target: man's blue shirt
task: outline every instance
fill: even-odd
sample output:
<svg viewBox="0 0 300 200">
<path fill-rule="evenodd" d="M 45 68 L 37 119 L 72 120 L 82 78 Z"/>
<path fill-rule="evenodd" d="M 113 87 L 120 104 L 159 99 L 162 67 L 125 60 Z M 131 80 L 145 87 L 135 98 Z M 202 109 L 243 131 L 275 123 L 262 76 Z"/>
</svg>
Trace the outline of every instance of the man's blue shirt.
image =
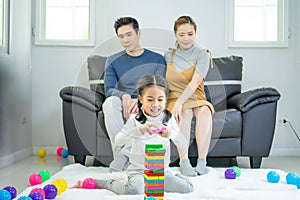
<svg viewBox="0 0 300 200">
<path fill-rule="evenodd" d="M 106 97 L 113 96 L 117 96 L 121 98 L 122 95 L 127 93 L 131 95 L 131 98 L 137 98 L 136 85 L 139 79 L 145 75 L 151 75 L 156 74 L 165 77 L 166 67 L 166 63 L 162 55 L 159 54 L 146 49 L 144 51 L 141 55 L 137 56 L 131 56 L 127 54 L 125 50 L 108 57 L 106 63 L 106 68 L 104 77 L 104 81 L 105 93 Z"/>
</svg>

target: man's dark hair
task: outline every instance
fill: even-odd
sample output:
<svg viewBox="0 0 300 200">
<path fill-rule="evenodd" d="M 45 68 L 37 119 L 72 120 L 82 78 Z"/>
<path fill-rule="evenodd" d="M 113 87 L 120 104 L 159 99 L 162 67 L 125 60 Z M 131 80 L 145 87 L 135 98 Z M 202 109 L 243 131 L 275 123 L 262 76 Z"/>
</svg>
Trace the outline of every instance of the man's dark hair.
<svg viewBox="0 0 300 200">
<path fill-rule="evenodd" d="M 118 34 L 118 32 L 117 32 L 120 27 L 126 25 L 130 25 L 130 23 L 133 27 L 133 28 L 136 32 L 137 33 L 139 29 L 139 25 L 136 19 L 135 19 L 131 17 L 123 17 L 118 19 L 117 19 L 114 24 L 114 26 L 116 34 Z"/>
</svg>

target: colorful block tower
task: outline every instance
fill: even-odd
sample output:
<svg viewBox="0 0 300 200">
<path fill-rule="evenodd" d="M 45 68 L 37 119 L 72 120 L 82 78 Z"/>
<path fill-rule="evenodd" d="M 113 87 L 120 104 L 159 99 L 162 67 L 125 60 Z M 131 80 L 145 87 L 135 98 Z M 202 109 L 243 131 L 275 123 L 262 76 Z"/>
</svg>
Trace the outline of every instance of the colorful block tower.
<svg viewBox="0 0 300 200">
<path fill-rule="evenodd" d="M 164 198 L 164 161 L 165 151 L 166 151 L 161 144 L 146 144 L 145 151 L 145 161 L 144 180 L 145 185 L 144 194 L 144 199 L 146 199 L 152 196 L 159 200 L 163 200 Z"/>
</svg>

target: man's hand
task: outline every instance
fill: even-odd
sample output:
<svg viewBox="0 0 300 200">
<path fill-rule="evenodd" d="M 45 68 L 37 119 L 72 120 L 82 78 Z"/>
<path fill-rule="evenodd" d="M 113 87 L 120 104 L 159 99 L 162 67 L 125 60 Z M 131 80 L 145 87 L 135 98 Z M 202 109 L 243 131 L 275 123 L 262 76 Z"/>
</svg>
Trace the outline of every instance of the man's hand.
<svg viewBox="0 0 300 200">
<path fill-rule="evenodd" d="M 138 109 L 137 102 L 132 100 L 130 95 L 129 94 L 125 94 L 123 95 L 122 96 L 122 101 L 123 111 L 123 115 L 126 120 L 128 120 L 128 118 L 129 118 L 131 114 L 135 114 L 138 113 Z"/>
</svg>

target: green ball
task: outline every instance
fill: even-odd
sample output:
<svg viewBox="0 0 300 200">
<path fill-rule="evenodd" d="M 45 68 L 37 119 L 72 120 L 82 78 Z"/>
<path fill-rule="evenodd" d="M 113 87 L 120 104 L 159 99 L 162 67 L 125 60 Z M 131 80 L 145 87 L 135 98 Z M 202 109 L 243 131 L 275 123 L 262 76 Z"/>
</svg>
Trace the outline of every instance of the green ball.
<svg viewBox="0 0 300 200">
<path fill-rule="evenodd" d="M 50 179 L 50 172 L 47 170 L 41 170 L 39 173 L 42 178 L 42 182 L 43 182 Z"/>
<path fill-rule="evenodd" d="M 240 177 L 241 173 L 241 171 L 239 167 L 237 166 L 232 166 L 234 167 L 230 167 L 236 172 L 236 176 L 239 177 Z"/>
</svg>

